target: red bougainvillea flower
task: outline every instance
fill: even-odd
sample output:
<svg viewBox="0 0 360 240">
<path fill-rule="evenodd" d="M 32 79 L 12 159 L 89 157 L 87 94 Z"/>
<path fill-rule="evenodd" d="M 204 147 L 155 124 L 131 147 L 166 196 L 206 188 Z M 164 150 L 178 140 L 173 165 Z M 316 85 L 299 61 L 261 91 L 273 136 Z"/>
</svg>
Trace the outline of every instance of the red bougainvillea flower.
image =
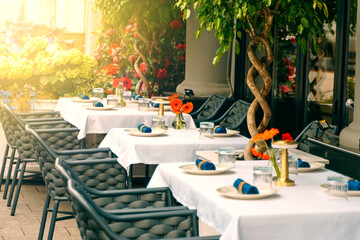
<svg viewBox="0 0 360 240">
<path fill-rule="evenodd" d="M 147 69 L 145 62 L 142 62 L 140 65 L 140 69 L 143 74 L 145 74 L 145 73 Z"/>
<path fill-rule="evenodd" d="M 290 39 L 292 43 L 296 43 L 296 41 L 295 37 L 290 37 Z"/>
<path fill-rule="evenodd" d="M 172 64 L 168 58 L 165 59 L 165 65 L 164 63 L 165 67 L 166 68 Z"/>
<path fill-rule="evenodd" d="M 134 63 L 136 59 L 136 56 L 134 55 L 130 55 L 129 60 L 131 63 Z"/>
<path fill-rule="evenodd" d="M 105 90 L 105 92 L 107 92 L 109 94 L 114 95 L 114 92 L 113 92 L 109 90 Z"/>
<path fill-rule="evenodd" d="M 132 86 L 132 82 L 130 78 L 127 76 L 126 76 L 123 81 L 123 86 L 124 86 L 126 90 L 130 90 Z"/>
<path fill-rule="evenodd" d="M 127 33 L 131 31 L 132 30 L 132 26 L 130 25 L 128 25 L 125 30 L 124 32 Z"/>
<path fill-rule="evenodd" d="M 163 79 L 167 77 L 167 72 L 165 68 L 163 69 L 159 69 L 157 74 L 157 78 L 159 79 Z"/>
<path fill-rule="evenodd" d="M 116 55 L 114 58 L 113 56 L 113 62 L 115 63 L 119 63 L 119 59 Z"/>
<path fill-rule="evenodd" d="M 285 94 L 288 93 L 292 93 L 293 91 L 293 90 L 290 86 L 286 85 L 280 85 L 279 88 L 281 92 Z"/>
<path fill-rule="evenodd" d="M 287 141 L 293 141 L 293 137 L 288 133 L 284 133 L 283 135 L 282 133 L 282 140 Z"/>
<path fill-rule="evenodd" d="M 110 65 L 106 65 L 102 68 L 105 72 L 105 75 L 113 75 L 117 73 L 118 71 L 118 66 L 114 64 L 108 64 Z"/>
<path fill-rule="evenodd" d="M 182 101 L 178 98 L 174 98 L 176 99 L 172 99 L 170 102 L 170 105 L 172 109 L 175 113 L 175 111 L 180 111 L 182 106 Z"/>
<path fill-rule="evenodd" d="M 138 35 L 135 31 L 135 33 L 133 33 L 133 37 L 136 39 L 138 39 Z"/>
<path fill-rule="evenodd" d="M 134 77 L 139 79 L 140 78 L 136 71 L 135 72 L 135 68 L 133 71 L 133 75 Z"/>
<path fill-rule="evenodd" d="M 177 46 L 178 50 L 181 51 L 183 50 L 183 44 L 181 43 L 180 42 Z"/>
<path fill-rule="evenodd" d="M 115 78 L 114 77 L 113 82 L 112 84 L 113 88 L 118 88 L 119 85 L 121 80 L 120 78 Z"/>
<path fill-rule="evenodd" d="M 181 29 L 182 25 L 181 24 L 178 20 L 175 20 L 171 22 L 170 25 L 173 30 L 177 30 Z"/>
<path fill-rule="evenodd" d="M 185 55 L 182 55 L 179 57 L 181 61 L 185 61 Z"/>
<path fill-rule="evenodd" d="M 114 57 L 120 49 L 120 46 L 118 44 L 114 43 L 113 43 L 111 44 L 110 45 L 108 50 L 108 54 Z"/>
<path fill-rule="evenodd" d="M 186 43 L 183 44 L 183 48 L 185 51 L 186 47 Z"/>
<path fill-rule="evenodd" d="M 181 108 L 181 111 L 188 114 L 189 113 L 193 110 L 193 104 L 190 102 L 185 103 Z"/>
<path fill-rule="evenodd" d="M 171 100 L 179 97 L 179 95 L 178 94 L 175 94 L 171 95 L 168 99 L 168 101 L 172 101 Z"/>
</svg>

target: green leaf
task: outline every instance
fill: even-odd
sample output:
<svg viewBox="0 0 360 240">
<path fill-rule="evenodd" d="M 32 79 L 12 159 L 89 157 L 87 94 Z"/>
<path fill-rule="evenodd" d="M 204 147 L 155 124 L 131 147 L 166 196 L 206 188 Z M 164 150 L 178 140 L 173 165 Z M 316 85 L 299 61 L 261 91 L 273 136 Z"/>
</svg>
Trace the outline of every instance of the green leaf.
<svg viewBox="0 0 360 240">
<path fill-rule="evenodd" d="M 302 34 L 303 30 L 303 27 L 301 23 L 299 26 L 298 24 L 298 31 L 297 29 L 298 33 Z"/>
<path fill-rule="evenodd" d="M 235 50 L 236 54 L 239 54 L 240 52 L 240 45 L 238 41 L 239 40 L 235 40 Z"/>
<path fill-rule="evenodd" d="M 213 65 L 215 65 L 219 62 L 220 58 L 217 56 L 215 56 L 212 62 Z"/>
<path fill-rule="evenodd" d="M 215 21 L 215 29 L 219 29 L 220 27 L 221 19 L 219 18 L 218 17 Z"/>
<path fill-rule="evenodd" d="M 200 29 L 196 31 L 195 34 L 195 38 L 197 39 L 201 34 L 201 30 Z"/>
<path fill-rule="evenodd" d="M 191 13 L 190 9 L 188 9 L 184 10 L 183 20 L 184 19 L 185 20 L 189 18 L 191 14 Z"/>
<path fill-rule="evenodd" d="M 305 18 L 301 18 L 301 25 L 306 28 L 309 28 L 309 23 L 307 19 Z"/>
<path fill-rule="evenodd" d="M 326 17 L 328 18 L 328 9 L 326 4 L 324 3 L 323 2 L 324 9 L 323 10 Z"/>
<path fill-rule="evenodd" d="M 237 31 L 237 35 L 239 39 L 241 39 L 242 35 L 241 31 Z"/>
</svg>

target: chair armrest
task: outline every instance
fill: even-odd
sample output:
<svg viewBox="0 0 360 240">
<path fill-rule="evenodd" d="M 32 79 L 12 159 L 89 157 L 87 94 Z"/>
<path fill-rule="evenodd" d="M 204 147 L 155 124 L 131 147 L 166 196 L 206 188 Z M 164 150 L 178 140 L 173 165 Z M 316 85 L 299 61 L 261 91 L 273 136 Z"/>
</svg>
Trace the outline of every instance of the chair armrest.
<svg viewBox="0 0 360 240">
<path fill-rule="evenodd" d="M 39 118 L 39 116 L 48 115 L 53 115 L 54 117 L 58 117 L 60 116 L 60 112 L 56 111 L 49 111 L 45 112 L 41 112 L 27 113 L 20 113 L 16 115 L 23 119 L 24 118 L 31 117 L 35 117 Z"/>
<path fill-rule="evenodd" d="M 136 214 L 145 213 L 149 213 L 158 212 L 171 211 L 188 210 L 188 208 L 184 206 L 178 206 L 176 207 L 162 207 L 154 208 L 136 209 L 119 209 L 113 210 L 103 209 L 105 213 L 106 212 L 111 214 L 120 215 Z"/>
<path fill-rule="evenodd" d="M 59 121 L 63 121 L 65 120 L 61 117 L 56 117 L 52 118 L 38 118 L 22 119 L 24 122 L 29 123 L 44 122 Z"/>
</svg>

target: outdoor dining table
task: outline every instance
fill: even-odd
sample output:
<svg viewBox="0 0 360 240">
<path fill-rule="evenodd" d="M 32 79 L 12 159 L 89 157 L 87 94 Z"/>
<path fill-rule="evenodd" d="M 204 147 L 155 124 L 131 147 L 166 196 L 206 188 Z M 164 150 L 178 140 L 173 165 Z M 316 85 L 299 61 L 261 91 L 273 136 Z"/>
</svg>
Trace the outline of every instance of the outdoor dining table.
<svg viewBox="0 0 360 240">
<path fill-rule="evenodd" d="M 131 164 L 136 164 L 140 163 L 147 164 L 154 164 L 174 162 L 191 162 L 196 160 L 196 151 L 203 150 L 217 150 L 221 147 L 233 147 L 236 149 L 244 149 L 249 139 L 241 135 L 237 135 L 229 137 L 199 139 L 199 129 L 191 129 L 181 130 L 169 129 L 165 134 L 154 137 L 143 137 L 133 136 L 127 133 L 126 129 L 122 128 L 112 128 L 101 143 L 99 147 L 109 147 L 114 154 L 118 156 L 118 162 L 124 167 L 128 169 Z"/>
<path fill-rule="evenodd" d="M 169 186 L 176 200 L 192 209 L 197 209 L 197 214 L 201 220 L 221 234 L 221 240 L 248 240 L 253 239 L 270 240 L 294 240 L 315 239 L 320 240 L 359 239 L 360 233 L 360 196 L 348 197 L 348 201 L 333 201 L 328 198 L 326 191 L 320 185 L 327 182 L 327 177 L 340 174 L 324 169 L 300 174 L 296 176 L 291 174 L 290 178 L 295 181 L 295 186 L 279 188 L 279 192 L 267 198 L 254 200 L 247 200 L 233 199 L 221 196 L 217 189 L 225 186 L 232 185 L 238 177 L 252 184 L 253 167 L 267 165 L 266 161 L 236 161 L 236 167 L 229 172 L 219 175 L 193 175 L 185 173 L 179 167 L 187 163 L 165 163 L 159 164 L 147 187 L 158 187 Z"/>
<path fill-rule="evenodd" d="M 129 102 L 126 107 L 120 107 L 105 111 L 95 110 L 88 110 L 87 107 L 92 105 L 89 103 L 84 103 L 74 102 L 74 99 L 70 98 L 60 98 L 55 109 L 55 110 L 60 112 L 61 116 L 67 121 L 77 127 L 80 131 L 78 135 L 78 139 L 82 139 L 88 134 L 99 134 L 108 133 L 113 128 L 131 128 L 136 127 L 140 124 L 143 123 L 151 126 L 153 116 L 157 116 L 158 112 L 154 109 L 156 111 L 138 111 L 138 104 Z M 166 126 L 170 126 L 176 115 L 170 111 L 165 111 L 164 113 Z M 188 128 L 197 128 L 192 118 L 189 114 L 183 114 L 186 123 Z"/>
</svg>

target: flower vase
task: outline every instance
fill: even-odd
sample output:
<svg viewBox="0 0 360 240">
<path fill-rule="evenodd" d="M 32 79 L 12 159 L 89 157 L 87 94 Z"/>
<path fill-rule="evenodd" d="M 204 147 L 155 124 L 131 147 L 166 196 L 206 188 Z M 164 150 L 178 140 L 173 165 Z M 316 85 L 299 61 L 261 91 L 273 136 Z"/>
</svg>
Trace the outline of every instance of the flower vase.
<svg viewBox="0 0 360 240">
<path fill-rule="evenodd" d="M 183 117 L 182 113 L 177 113 L 173 122 L 172 121 L 172 126 L 174 129 L 181 130 L 185 130 L 186 124 L 186 123 Z"/>
<path fill-rule="evenodd" d="M 118 97 L 118 106 L 120 107 L 124 107 L 126 106 L 126 102 L 124 98 L 124 88 L 122 87 L 118 87 L 120 88 L 116 89 L 116 94 Z"/>
</svg>

